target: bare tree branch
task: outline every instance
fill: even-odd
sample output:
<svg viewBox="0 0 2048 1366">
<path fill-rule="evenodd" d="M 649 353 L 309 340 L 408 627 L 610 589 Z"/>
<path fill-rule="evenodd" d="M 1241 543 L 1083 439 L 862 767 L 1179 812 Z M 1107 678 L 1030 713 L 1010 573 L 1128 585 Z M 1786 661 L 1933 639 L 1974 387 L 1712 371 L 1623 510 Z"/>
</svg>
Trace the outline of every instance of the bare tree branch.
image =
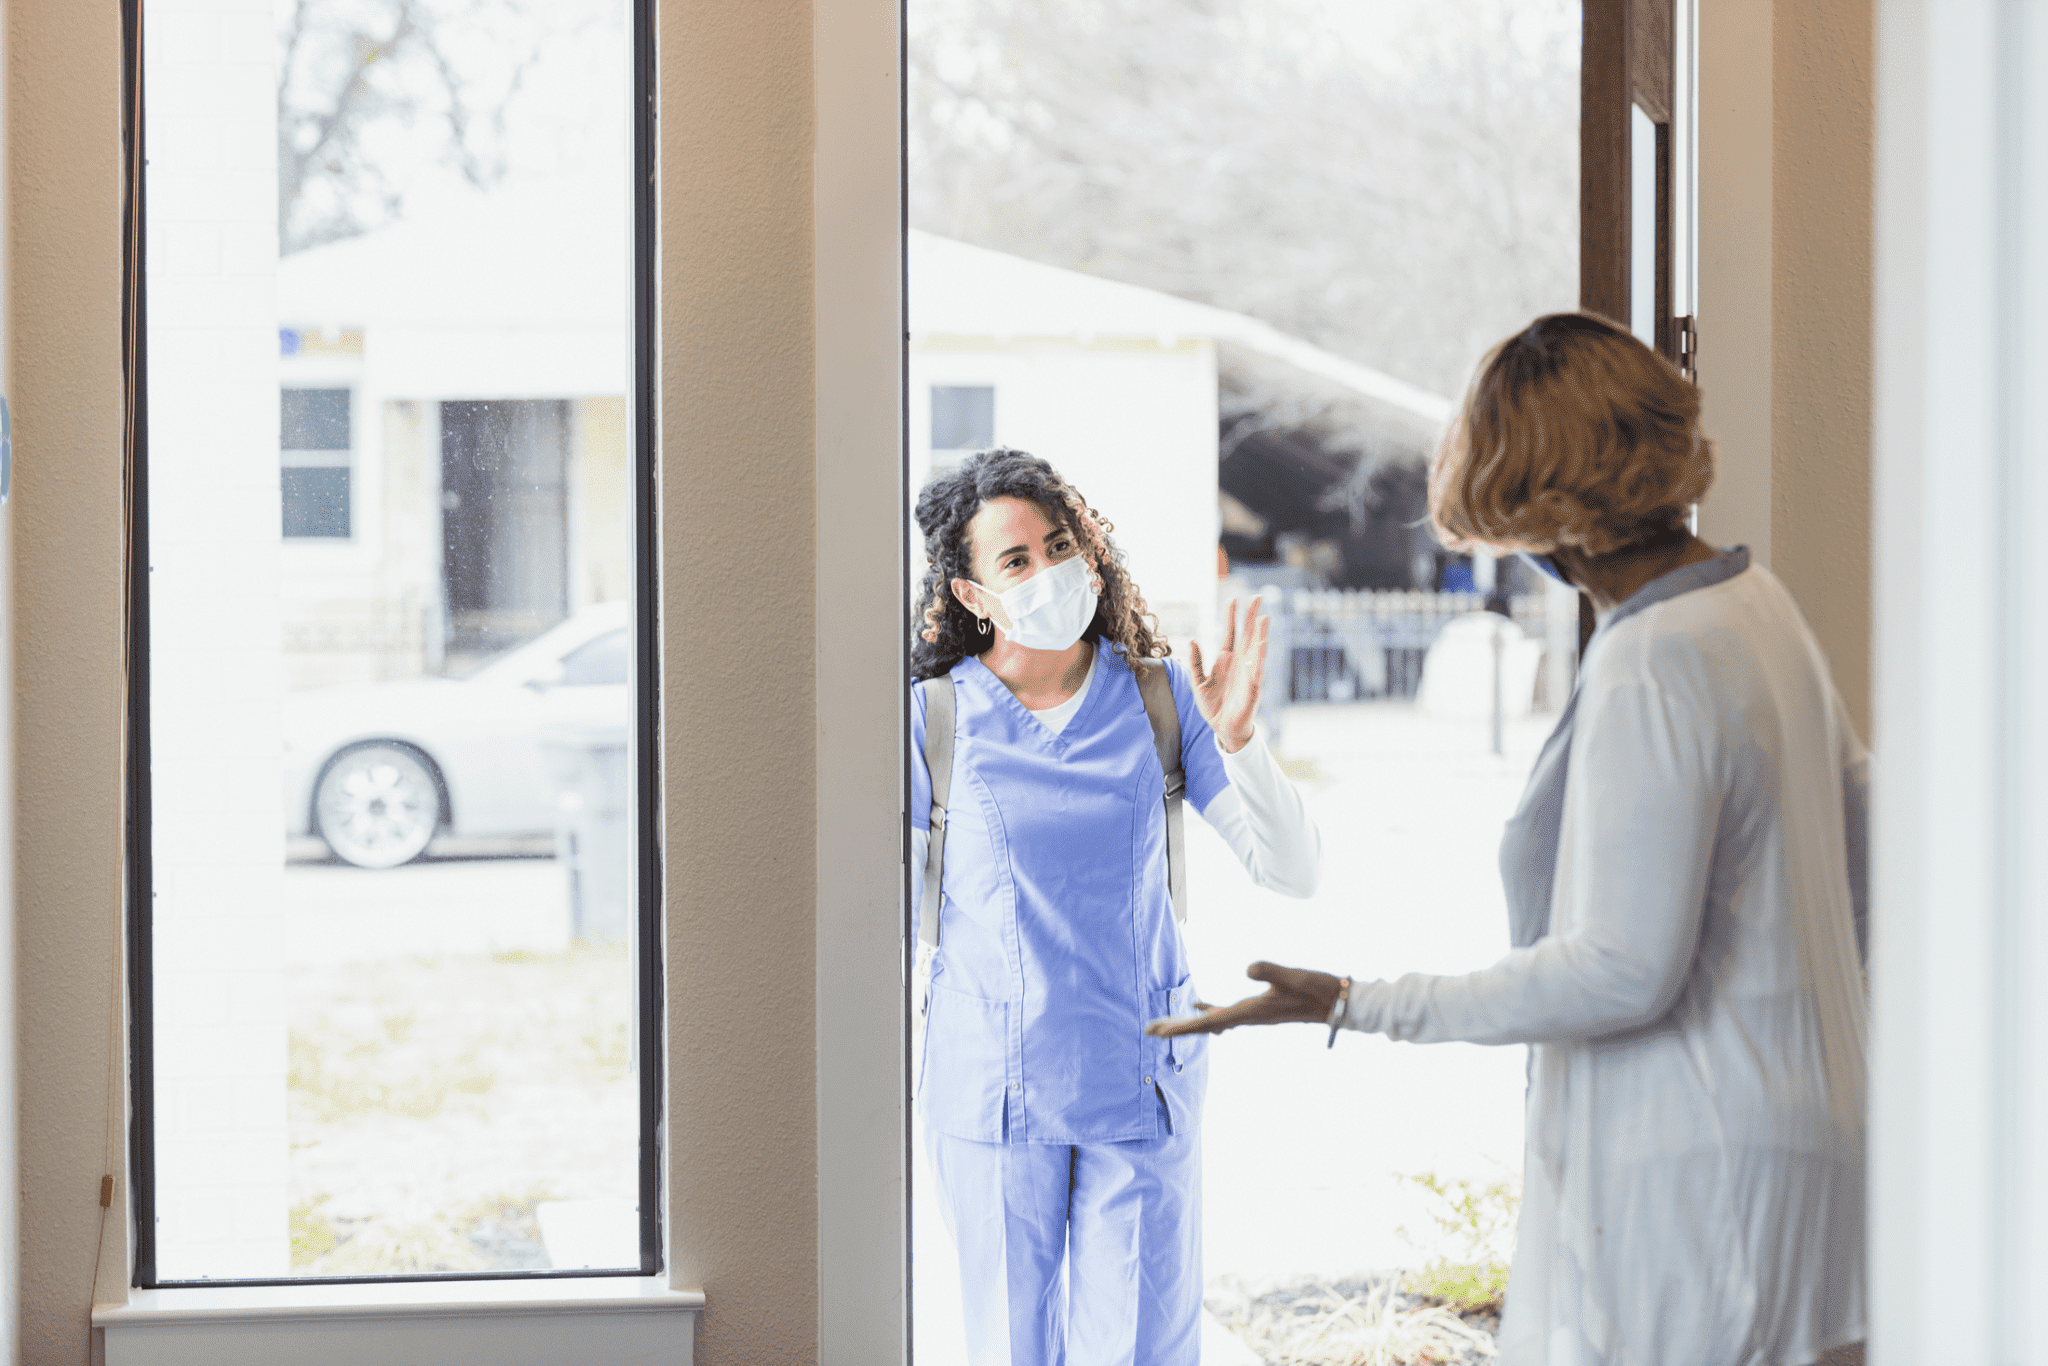
<svg viewBox="0 0 2048 1366">
<path fill-rule="evenodd" d="M 1358 360 L 1446 393 L 1456 392 L 1481 347 L 1536 311 L 1572 307 L 1576 292 L 1576 10 L 1565 0 L 1373 0 L 1372 11 L 1407 10 L 1391 40 L 1361 51 L 1330 26 L 1333 12 L 1368 9 L 1361 0 L 913 0 L 910 51 L 910 202 L 914 226 L 1246 312 Z"/>
<path fill-rule="evenodd" d="M 438 166 L 473 190 L 489 190 L 506 175 L 511 126 L 507 120 L 533 71 L 561 35 L 586 33 L 606 12 L 607 0 L 559 0 L 532 8 L 511 0 L 294 0 L 279 27 L 278 143 L 280 248 L 285 254 L 370 231 L 400 216 L 412 183 Z"/>
</svg>

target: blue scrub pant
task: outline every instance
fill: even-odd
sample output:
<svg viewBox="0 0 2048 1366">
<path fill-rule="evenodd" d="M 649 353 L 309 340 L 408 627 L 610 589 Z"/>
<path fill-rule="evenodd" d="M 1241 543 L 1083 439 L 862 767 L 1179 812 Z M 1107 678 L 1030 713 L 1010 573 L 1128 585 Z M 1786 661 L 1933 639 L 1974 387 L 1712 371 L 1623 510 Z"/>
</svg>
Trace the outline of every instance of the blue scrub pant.
<svg viewBox="0 0 2048 1366">
<path fill-rule="evenodd" d="M 927 1147 L 945 1221 L 957 1245 L 969 1360 L 978 1366 L 1198 1366 L 1202 1299 L 1200 1149 L 1198 1127 L 1193 1132 L 1150 1140 L 1082 1145 L 984 1143 L 927 1131 Z"/>
</svg>

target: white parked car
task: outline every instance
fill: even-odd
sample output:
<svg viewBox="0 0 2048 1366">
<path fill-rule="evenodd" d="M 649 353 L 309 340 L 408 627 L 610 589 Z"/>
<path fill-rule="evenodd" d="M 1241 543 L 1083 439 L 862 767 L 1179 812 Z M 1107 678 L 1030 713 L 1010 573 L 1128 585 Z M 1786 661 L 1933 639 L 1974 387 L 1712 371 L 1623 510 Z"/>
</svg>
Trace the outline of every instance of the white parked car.
<svg viewBox="0 0 2048 1366">
<path fill-rule="evenodd" d="M 625 727 L 632 652 L 627 604 L 596 604 L 462 679 L 430 678 L 313 691 L 287 697 L 284 714 L 287 835 L 319 835 L 340 859 L 365 868 L 391 868 L 417 858 L 441 832 L 467 837 L 543 834 L 554 830 L 556 791 L 542 739 L 552 727 Z"/>
</svg>

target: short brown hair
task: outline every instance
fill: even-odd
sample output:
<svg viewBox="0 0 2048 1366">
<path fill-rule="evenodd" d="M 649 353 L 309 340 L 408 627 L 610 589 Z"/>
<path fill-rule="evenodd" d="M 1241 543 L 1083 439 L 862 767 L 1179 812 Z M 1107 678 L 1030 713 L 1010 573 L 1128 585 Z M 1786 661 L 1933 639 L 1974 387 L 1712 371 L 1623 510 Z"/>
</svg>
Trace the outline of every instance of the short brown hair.
<svg viewBox="0 0 2048 1366">
<path fill-rule="evenodd" d="M 1588 313 L 1547 314 L 1490 350 L 1476 372 L 1460 411 L 1439 447 L 1430 481 L 1429 510 L 1438 537 L 1453 548 L 1476 544 L 1541 553 L 1567 546 L 1597 557 L 1673 528 L 1713 482 L 1713 447 L 1698 431 L 1699 393 L 1670 363 L 1618 325 Z"/>
</svg>

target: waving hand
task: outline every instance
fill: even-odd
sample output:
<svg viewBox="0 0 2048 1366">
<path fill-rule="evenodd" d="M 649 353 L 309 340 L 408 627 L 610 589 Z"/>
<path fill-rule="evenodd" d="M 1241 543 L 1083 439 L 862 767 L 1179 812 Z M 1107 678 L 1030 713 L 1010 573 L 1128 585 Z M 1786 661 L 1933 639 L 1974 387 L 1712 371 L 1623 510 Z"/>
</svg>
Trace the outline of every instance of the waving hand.
<svg viewBox="0 0 2048 1366">
<path fill-rule="evenodd" d="M 1197 706 L 1226 752 L 1236 753 L 1251 739 L 1264 675 L 1270 620 L 1260 612 L 1261 597 L 1253 596 L 1245 611 L 1242 632 L 1238 627 L 1238 603 L 1234 597 L 1228 604 L 1220 649 L 1206 670 L 1203 652 L 1197 642 L 1190 645 L 1190 667 Z"/>
</svg>

